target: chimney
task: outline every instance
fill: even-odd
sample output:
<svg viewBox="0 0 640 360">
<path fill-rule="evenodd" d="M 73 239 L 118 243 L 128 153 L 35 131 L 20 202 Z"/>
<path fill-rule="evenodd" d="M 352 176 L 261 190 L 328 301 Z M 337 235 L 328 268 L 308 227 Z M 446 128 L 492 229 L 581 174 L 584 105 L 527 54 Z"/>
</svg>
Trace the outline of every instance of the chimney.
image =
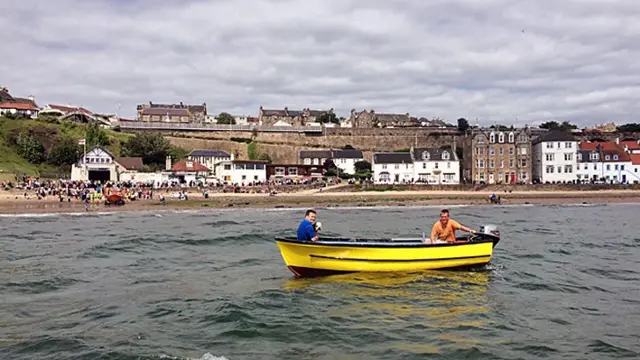
<svg viewBox="0 0 640 360">
<path fill-rule="evenodd" d="M 170 171 L 172 167 L 172 160 L 170 156 L 167 156 L 166 159 L 165 165 L 166 171 Z"/>
<path fill-rule="evenodd" d="M 35 97 L 33 95 L 29 95 L 28 98 L 29 100 L 35 103 Z"/>
</svg>

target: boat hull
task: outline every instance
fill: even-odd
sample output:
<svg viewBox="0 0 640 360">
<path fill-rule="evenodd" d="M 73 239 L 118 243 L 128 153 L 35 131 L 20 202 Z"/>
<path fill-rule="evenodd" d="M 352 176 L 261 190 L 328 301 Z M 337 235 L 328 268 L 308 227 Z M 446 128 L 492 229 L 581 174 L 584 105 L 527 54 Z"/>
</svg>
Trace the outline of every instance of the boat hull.
<svg viewBox="0 0 640 360">
<path fill-rule="evenodd" d="M 480 242 L 462 242 L 451 244 L 443 244 L 427 245 L 420 243 L 369 243 L 365 244 L 354 242 L 352 246 L 349 242 L 318 242 L 314 243 L 275 239 L 287 267 L 297 276 L 302 277 L 321 276 L 335 274 L 355 272 L 409 272 L 436 269 L 454 269 L 480 267 L 489 263 L 491 259 L 494 243 L 490 241 Z"/>
</svg>

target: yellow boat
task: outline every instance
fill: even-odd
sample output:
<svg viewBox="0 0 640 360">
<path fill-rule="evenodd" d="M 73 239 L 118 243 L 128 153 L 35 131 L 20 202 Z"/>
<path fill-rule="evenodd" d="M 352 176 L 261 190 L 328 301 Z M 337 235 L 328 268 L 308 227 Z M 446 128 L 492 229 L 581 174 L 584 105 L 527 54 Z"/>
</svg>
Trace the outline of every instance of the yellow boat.
<svg viewBox="0 0 640 360">
<path fill-rule="evenodd" d="M 500 233 L 495 225 L 484 225 L 473 236 L 458 237 L 455 243 L 425 243 L 422 238 L 393 238 L 373 239 L 321 238 L 315 242 L 297 240 L 296 237 L 276 237 L 276 241 L 286 266 L 298 277 L 307 277 L 356 272 L 410 272 L 434 269 L 452 269 L 482 267 L 490 262 L 494 248 L 500 240 Z"/>
</svg>

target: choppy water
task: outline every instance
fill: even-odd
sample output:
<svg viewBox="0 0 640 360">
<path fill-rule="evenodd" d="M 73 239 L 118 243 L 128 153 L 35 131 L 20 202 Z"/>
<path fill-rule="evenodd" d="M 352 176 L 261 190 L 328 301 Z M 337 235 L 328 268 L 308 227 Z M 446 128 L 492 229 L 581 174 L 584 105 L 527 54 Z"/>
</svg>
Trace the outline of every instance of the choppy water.
<svg viewBox="0 0 640 360">
<path fill-rule="evenodd" d="M 272 239 L 276 235 L 293 231 L 304 212 L 263 210 L 43 216 L 0 217 L 2 229 L 0 261 L 0 359 L 312 359 L 607 359 L 640 358 L 640 205 L 607 206 L 453 207 L 452 217 L 471 227 L 491 222 L 500 226 L 504 238 L 496 249 L 493 262 L 485 271 L 382 275 L 346 275 L 297 281 L 287 270 Z M 320 210 L 319 217 L 327 234 L 365 236 L 417 236 L 437 219 L 438 208 L 408 208 Z"/>
</svg>

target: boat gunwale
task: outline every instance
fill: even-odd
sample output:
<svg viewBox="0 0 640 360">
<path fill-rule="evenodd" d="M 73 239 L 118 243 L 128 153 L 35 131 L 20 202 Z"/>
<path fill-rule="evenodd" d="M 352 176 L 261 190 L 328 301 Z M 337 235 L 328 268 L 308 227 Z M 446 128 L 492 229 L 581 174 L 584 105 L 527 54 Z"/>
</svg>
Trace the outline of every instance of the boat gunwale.
<svg viewBox="0 0 640 360">
<path fill-rule="evenodd" d="M 354 240 L 347 238 L 331 238 L 331 241 L 327 241 L 319 240 L 315 242 L 298 240 L 294 237 L 275 237 L 275 241 L 299 245 L 314 246 L 343 247 L 381 248 L 434 248 L 451 247 L 473 245 L 491 243 L 495 245 L 496 241 L 490 239 L 474 241 L 470 242 L 466 241 L 462 241 L 451 243 L 446 243 L 426 244 L 419 240 L 413 241 L 394 241 L 390 238 L 370 239 L 358 239 Z"/>
</svg>

